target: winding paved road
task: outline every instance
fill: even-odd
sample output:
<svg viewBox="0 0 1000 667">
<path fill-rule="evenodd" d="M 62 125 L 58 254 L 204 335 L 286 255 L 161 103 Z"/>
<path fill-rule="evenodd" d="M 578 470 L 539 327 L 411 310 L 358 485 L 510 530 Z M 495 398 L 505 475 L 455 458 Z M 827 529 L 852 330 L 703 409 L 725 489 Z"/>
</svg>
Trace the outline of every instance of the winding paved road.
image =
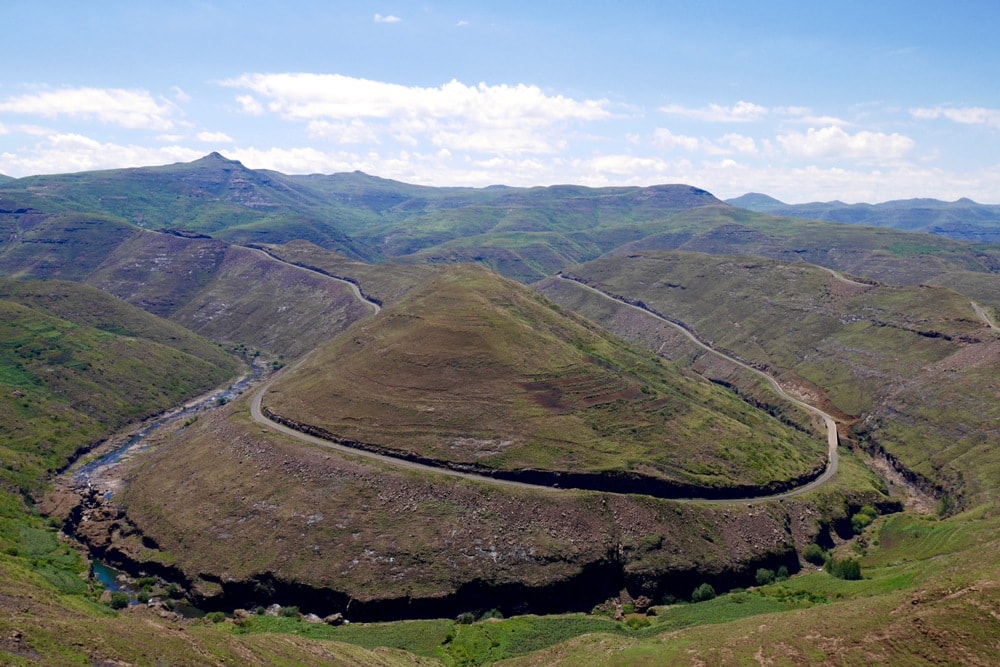
<svg viewBox="0 0 1000 667">
<path fill-rule="evenodd" d="M 768 496 L 721 499 L 689 498 L 670 499 L 675 502 L 713 504 L 736 504 L 777 500 L 794 497 L 817 488 L 828 481 L 838 470 L 838 442 L 836 422 L 830 415 L 786 393 L 772 377 L 738 360 L 715 350 L 698 339 L 685 328 L 646 309 L 623 301 L 578 281 L 559 275 L 560 279 L 570 282 L 610 300 L 626 305 L 677 328 L 698 346 L 762 377 L 785 399 L 822 417 L 827 425 L 829 450 L 827 465 L 823 473 L 813 481 L 789 491 Z M 253 395 L 250 402 L 250 414 L 253 421 L 271 430 L 307 443 L 374 460 L 403 468 L 423 471 L 508 487 L 524 488 L 556 493 L 572 490 L 496 478 L 427 465 L 347 446 L 304 433 L 269 419 L 262 411 L 262 399 L 276 378 L 272 378 L 261 386 Z M 357 298 L 370 306 L 376 314 L 381 310 L 381 306 L 365 297 L 355 282 L 287 262 L 258 248 L 248 248 L 273 260 L 349 285 Z M 293 369 L 303 363 L 309 356 L 308 354 L 288 370 Z"/>
</svg>

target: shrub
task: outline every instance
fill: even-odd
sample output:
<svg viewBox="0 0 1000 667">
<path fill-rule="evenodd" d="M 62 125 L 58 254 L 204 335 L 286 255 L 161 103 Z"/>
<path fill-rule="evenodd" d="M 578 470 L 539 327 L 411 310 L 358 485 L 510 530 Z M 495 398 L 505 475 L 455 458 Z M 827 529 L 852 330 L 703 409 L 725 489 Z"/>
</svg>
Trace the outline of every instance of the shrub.
<svg viewBox="0 0 1000 667">
<path fill-rule="evenodd" d="M 504 617 L 502 613 L 498 609 L 494 608 L 483 613 L 479 620 L 496 619 L 503 619 Z"/>
<path fill-rule="evenodd" d="M 300 612 L 299 607 L 295 606 L 290 606 L 286 607 L 282 607 L 279 613 L 279 615 L 283 617 L 294 618 L 300 616 Z"/>
<path fill-rule="evenodd" d="M 472 624 L 475 620 L 475 616 L 470 612 L 463 612 L 459 614 L 456 620 L 457 623 L 465 625 Z"/>
<path fill-rule="evenodd" d="M 877 511 L 872 505 L 865 505 L 856 513 L 851 517 L 852 528 L 855 534 L 860 534 L 867 526 L 871 524 L 878 515 Z"/>
<path fill-rule="evenodd" d="M 692 602 L 700 602 L 710 600 L 716 597 L 716 593 L 713 587 L 709 583 L 704 583 L 695 588 L 691 596 Z"/>
<path fill-rule="evenodd" d="M 265 615 L 266 611 L 266 607 L 262 606 L 259 605 L 254 608 L 253 613 L 256 615 L 261 616 Z"/>
<path fill-rule="evenodd" d="M 812 543 L 807 545 L 803 551 L 803 558 L 808 562 L 818 565 L 823 565 L 826 559 L 826 555 L 823 549 L 818 544 Z"/>
<path fill-rule="evenodd" d="M 123 609 L 129 605 L 129 597 L 126 593 L 119 591 L 115 591 L 111 593 L 110 605 L 112 609 Z"/>
<path fill-rule="evenodd" d="M 635 615 L 627 617 L 626 624 L 630 629 L 635 630 L 642 628 L 648 627 L 651 625 L 651 621 L 644 616 Z"/>
<path fill-rule="evenodd" d="M 783 565 L 778 568 L 776 575 L 776 581 L 783 581 L 787 580 L 789 576 L 789 572 L 787 567 Z"/>
<path fill-rule="evenodd" d="M 214 611 L 206 614 L 205 619 L 211 623 L 216 624 L 224 621 L 226 617 L 224 612 L 220 611 Z"/>
<path fill-rule="evenodd" d="M 755 580 L 757 585 L 761 586 L 773 583 L 775 579 L 775 571 L 765 568 L 761 568 L 756 571 Z"/>
<path fill-rule="evenodd" d="M 862 575 L 859 560 L 851 558 L 840 560 L 831 557 L 825 564 L 825 568 L 831 575 L 844 580 L 858 580 L 862 579 Z"/>
</svg>

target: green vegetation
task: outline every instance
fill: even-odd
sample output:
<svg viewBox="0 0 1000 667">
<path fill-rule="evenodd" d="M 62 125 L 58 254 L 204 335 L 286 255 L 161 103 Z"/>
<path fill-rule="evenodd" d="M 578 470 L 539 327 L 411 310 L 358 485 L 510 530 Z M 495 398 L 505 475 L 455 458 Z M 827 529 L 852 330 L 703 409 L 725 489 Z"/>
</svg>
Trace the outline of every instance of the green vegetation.
<svg viewBox="0 0 1000 667">
<path fill-rule="evenodd" d="M 716 593 L 713 587 L 710 584 L 704 583 L 694 589 L 691 597 L 692 601 L 696 603 L 710 600 L 716 597 Z"/>
<path fill-rule="evenodd" d="M 993 664 L 997 637 L 1000 450 L 997 337 L 969 306 L 973 299 L 995 318 L 1000 309 L 997 248 L 896 231 L 774 217 L 723 205 L 696 187 L 427 189 L 356 174 L 306 178 L 256 172 L 214 154 L 189 165 L 2 181 L 0 275 L 51 282 L 0 281 L 0 600 L 0 662 L 62 664 L 490 664 L 802 664 Z M 321 396 L 319 422 L 337 432 L 444 459 L 505 469 L 613 471 L 671 478 L 708 486 L 793 477 L 823 457 L 810 414 L 779 400 L 759 378 L 708 357 L 615 305 L 571 295 L 556 281 L 539 284 L 544 293 L 678 365 L 663 364 L 543 300 L 473 270 L 440 271 L 418 263 L 475 261 L 525 283 L 603 255 L 572 271 L 684 321 L 706 341 L 779 374 L 783 384 L 854 423 L 841 440 L 893 458 L 938 503 L 938 517 L 880 516 L 887 488 L 845 450 L 836 481 L 793 502 L 713 507 L 677 504 L 643 497 L 505 489 L 390 468 L 269 435 L 246 419 L 243 401 L 186 424 L 137 470 L 120 498 L 147 535 L 121 530 L 114 545 L 141 562 L 168 563 L 192 573 L 245 579 L 267 572 L 302 585 L 340 586 L 357 602 L 446 596 L 467 582 L 540 587 L 567 581 L 588 564 L 616 561 L 628 582 L 657 582 L 680 572 L 740 572 L 755 589 L 726 592 L 699 585 L 696 604 L 671 604 L 643 616 L 626 604 L 624 619 L 582 615 L 501 618 L 499 610 L 462 614 L 458 619 L 333 627 L 303 622 L 295 609 L 234 624 L 218 611 L 195 623 L 165 620 L 116 596 L 101 605 L 83 559 L 30 505 L 51 475 L 109 431 L 170 406 L 234 373 L 236 361 L 181 326 L 226 343 L 264 350 L 276 369 L 363 320 L 276 387 L 270 401 L 310 419 L 306 402 Z M 293 262 L 361 280 L 365 291 L 389 306 L 378 320 L 342 285 L 224 242 L 284 243 L 268 250 Z M 795 575 L 756 566 L 804 545 L 802 559 L 827 569 Z M 52 279 L 84 281 L 176 322 L 171 326 L 92 289 Z M 138 599 L 183 593 L 143 577 Z M 360 388 L 367 405 L 338 404 L 322 391 L 346 394 Z M 801 259 L 866 278 L 843 280 Z M 531 376 L 511 374 L 527 360 L 537 364 Z M 360 347 L 379 351 L 379 360 L 347 352 Z M 716 382 L 711 387 L 678 368 L 693 369 Z M 374 267 L 357 260 L 400 260 Z"/>
<path fill-rule="evenodd" d="M 869 450 L 883 449 L 911 471 L 945 489 L 956 507 L 976 505 L 979 493 L 991 493 L 1000 470 L 1000 452 L 989 444 L 1000 436 L 997 401 L 983 401 L 983 391 L 993 391 L 990 378 L 1000 372 L 1000 360 L 993 351 L 998 337 L 975 314 L 968 298 L 952 290 L 927 286 L 897 287 L 844 280 L 821 268 L 744 256 L 723 257 L 681 252 L 648 252 L 597 260 L 569 271 L 613 294 L 639 300 L 658 311 L 685 322 L 699 336 L 745 360 L 771 370 L 785 386 L 799 389 L 848 419 L 858 418 L 854 433 Z M 715 368 L 687 346 L 670 346 L 660 325 L 621 319 L 621 308 L 590 304 L 597 298 L 564 281 L 551 280 L 539 286 L 544 294 L 620 331 L 627 325 L 632 339 L 695 367 L 706 366 L 753 400 L 774 405 L 743 378 Z"/>
<path fill-rule="evenodd" d="M 862 576 L 859 560 L 851 558 L 839 559 L 832 557 L 825 562 L 824 569 L 832 575 L 838 578 L 846 580 L 860 580 Z"/>
<path fill-rule="evenodd" d="M 868 526 L 877 518 L 878 514 L 876 509 L 870 505 L 865 505 L 856 513 L 851 518 L 852 528 L 855 534 L 861 534 L 867 526 Z"/>
<path fill-rule="evenodd" d="M 762 485 L 795 479 L 823 466 L 825 441 L 797 431 L 747 405 L 729 392 L 633 348 L 557 308 L 521 286 L 471 266 L 444 270 L 387 308 L 367 327 L 317 350 L 306 363 L 277 382 L 264 401 L 268 408 L 285 418 L 324 429 L 335 436 L 439 460 L 472 463 L 489 468 L 558 470 L 572 472 L 632 471 L 697 486 Z M 405 343 L 419 339 L 419 349 Z"/>
<path fill-rule="evenodd" d="M 810 543 L 803 549 L 803 557 L 806 561 L 816 565 L 823 565 L 826 560 L 826 553 L 820 546 L 814 543 Z"/>
</svg>

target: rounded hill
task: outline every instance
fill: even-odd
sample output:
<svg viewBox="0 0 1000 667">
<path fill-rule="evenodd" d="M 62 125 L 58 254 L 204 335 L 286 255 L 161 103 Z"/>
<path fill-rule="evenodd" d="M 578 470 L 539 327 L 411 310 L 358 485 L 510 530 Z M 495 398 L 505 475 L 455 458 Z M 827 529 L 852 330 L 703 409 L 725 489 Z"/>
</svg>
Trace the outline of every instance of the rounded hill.
<svg viewBox="0 0 1000 667">
<path fill-rule="evenodd" d="M 742 401 L 729 390 L 682 371 L 571 314 L 523 286 L 476 266 L 449 266 L 374 317 L 316 351 L 272 386 L 264 399 L 265 411 L 279 421 L 358 447 L 495 476 L 577 485 L 580 478 L 652 482 L 688 492 L 694 489 L 784 488 L 823 470 L 825 448 L 821 437 L 799 432 Z M 617 487 L 592 483 L 583 487 L 642 492 L 643 485 Z"/>
</svg>

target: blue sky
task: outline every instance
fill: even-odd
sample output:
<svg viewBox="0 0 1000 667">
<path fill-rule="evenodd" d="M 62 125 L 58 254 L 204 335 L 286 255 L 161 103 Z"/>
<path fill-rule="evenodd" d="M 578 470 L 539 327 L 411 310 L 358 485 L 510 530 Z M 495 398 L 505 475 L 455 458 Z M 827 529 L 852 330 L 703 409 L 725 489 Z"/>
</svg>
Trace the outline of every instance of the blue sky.
<svg viewBox="0 0 1000 667">
<path fill-rule="evenodd" d="M 840 199 L 850 202 L 929 197 L 1000 203 L 1000 47 L 994 33 L 1000 22 L 1000 2 L 785 2 L 781 1 L 584 3 L 580 2 L 293 2 L 286 5 L 251 1 L 89 2 L 3 0 L 0 12 L 6 35 L 0 43 L 0 173 L 16 176 L 189 161 L 215 150 L 248 166 L 301 174 L 354 171 L 426 185 L 640 185 L 687 182 L 727 198 L 755 190 L 792 202 Z"/>
</svg>

